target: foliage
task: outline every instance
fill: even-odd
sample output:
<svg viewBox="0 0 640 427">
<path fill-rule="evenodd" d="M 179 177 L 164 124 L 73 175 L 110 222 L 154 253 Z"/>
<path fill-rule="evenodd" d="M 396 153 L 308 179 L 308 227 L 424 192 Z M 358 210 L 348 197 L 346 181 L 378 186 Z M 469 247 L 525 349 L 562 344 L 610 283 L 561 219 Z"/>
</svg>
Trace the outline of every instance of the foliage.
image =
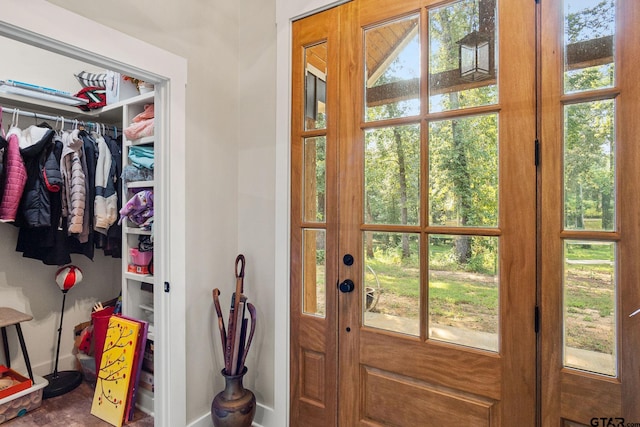
<svg viewBox="0 0 640 427">
<path fill-rule="evenodd" d="M 615 174 L 615 146 L 613 128 L 613 113 L 614 103 L 610 100 L 604 100 L 565 106 L 565 146 L 564 153 L 565 227 L 572 229 L 585 229 L 585 217 L 589 215 L 601 219 L 601 229 L 609 230 L 613 229 L 613 205 Z"/>
<path fill-rule="evenodd" d="M 566 39 L 568 43 L 575 43 L 584 40 L 589 40 L 614 34 L 613 25 L 615 17 L 615 0 L 602 0 L 594 6 L 590 8 L 585 8 L 575 11 L 570 10 L 574 4 L 581 4 L 575 1 L 567 1 L 565 14 L 566 20 Z"/>
</svg>

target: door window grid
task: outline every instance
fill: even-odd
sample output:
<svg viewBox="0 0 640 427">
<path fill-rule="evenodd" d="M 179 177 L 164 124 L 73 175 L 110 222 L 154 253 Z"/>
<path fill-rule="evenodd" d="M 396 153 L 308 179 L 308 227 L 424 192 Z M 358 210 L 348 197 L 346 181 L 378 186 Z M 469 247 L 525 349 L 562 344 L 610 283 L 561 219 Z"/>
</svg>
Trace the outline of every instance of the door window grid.
<svg viewBox="0 0 640 427">
<path fill-rule="evenodd" d="M 615 91 L 603 99 L 601 90 L 615 87 L 615 0 L 597 1 L 564 0 L 564 92 L 566 102 L 563 107 L 563 227 L 568 237 L 563 240 L 563 366 L 611 376 L 617 376 L 617 329 L 618 303 L 617 298 L 616 215 L 616 137 Z M 611 240 L 602 240 L 602 233 L 611 233 Z"/>
<path fill-rule="evenodd" d="M 363 325 L 420 337 L 420 319 L 426 320 L 424 337 L 498 352 L 499 288 L 497 257 L 499 237 L 475 236 L 474 228 L 498 227 L 498 113 L 464 116 L 456 114 L 456 119 L 429 121 L 429 155 L 419 153 L 425 146 L 419 143 L 422 123 L 380 127 L 373 122 L 407 118 L 419 113 L 419 73 L 413 73 L 414 67 L 419 66 L 420 36 L 418 16 L 410 16 L 364 30 L 365 50 L 365 123 L 370 122 L 374 127 L 365 126 L 365 184 L 363 222 L 370 231 L 377 225 L 416 229 L 422 217 L 429 217 L 429 227 L 464 228 L 472 235 L 431 235 L 423 268 L 429 266 L 429 272 L 420 273 L 420 235 L 401 232 L 363 231 Z M 495 2 L 482 2 L 484 10 L 478 11 L 476 2 L 464 0 L 433 9 L 425 16 L 429 16 L 429 99 L 431 112 L 446 112 L 473 107 L 485 107 L 497 103 L 497 71 L 495 31 L 496 13 Z M 470 82 L 461 78 L 458 41 L 475 30 L 488 34 L 491 45 L 490 73 L 484 82 Z M 387 70 L 373 67 L 372 55 L 368 49 L 390 29 L 409 40 L 396 43 L 403 49 L 395 49 L 386 64 Z M 429 199 L 428 215 L 421 215 L 420 183 L 427 184 L 430 193 L 421 197 Z M 458 20 L 455 28 L 460 34 L 451 34 L 450 19 Z M 374 90 L 386 95 L 376 99 L 377 105 L 371 103 Z M 420 315 L 421 297 L 428 302 L 423 305 L 429 314 Z M 447 258 L 445 274 L 435 268 Z M 478 181 L 455 179 L 473 175 Z M 419 177 L 424 170 L 428 171 L 428 179 Z M 478 292 L 487 298 L 473 298 Z M 420 291 L 424 282 L 428 282 L 427 289 Z M 486 318 L 484 322 L 472 322 L 482 317 Z M 489 282 L 491 290 L 482 289 Z M 381 85 L 390 90 L 380 91 Z M 421 162 L 422 168 L 412 166 Z M 482 276 L 488 280 L 475 280 Z M 415 240 L 414 248 L 409 242 Z"/>
</svg>

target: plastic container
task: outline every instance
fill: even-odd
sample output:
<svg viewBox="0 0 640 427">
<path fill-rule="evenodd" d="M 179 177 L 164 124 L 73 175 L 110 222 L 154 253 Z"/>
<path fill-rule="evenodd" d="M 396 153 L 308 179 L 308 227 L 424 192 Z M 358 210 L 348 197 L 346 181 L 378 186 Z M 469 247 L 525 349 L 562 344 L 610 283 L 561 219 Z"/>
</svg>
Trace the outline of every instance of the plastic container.
<svg viewBox="0 0 640 427">
<path fill-rule="evenodd" d="M 153 251 L 149 251 L 143 252 L 140 251 L 136 248 L 132 248 L 128 251 L 130 251 L 131 262 L 136 265 L 143 266 L 147 266 L 150 262 L 153 256 Z"/>
<path fill-rule="evenodd" d="M 48 384 L 47 380 L 34 374 L 34 382 L 36 383 L 29 388 L 16 393 L 4 398 L 0 399 L 0 424 L 13 419 L 24 415 L 30 411 L 39 408 L 42 402 L 43 390 Z"/>
</svg>

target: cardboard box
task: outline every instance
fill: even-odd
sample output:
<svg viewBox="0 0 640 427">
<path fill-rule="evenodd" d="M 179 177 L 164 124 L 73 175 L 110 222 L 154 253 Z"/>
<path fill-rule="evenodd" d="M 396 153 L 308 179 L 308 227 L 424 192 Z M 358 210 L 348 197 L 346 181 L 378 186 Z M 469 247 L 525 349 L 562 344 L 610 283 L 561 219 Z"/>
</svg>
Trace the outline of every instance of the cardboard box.
<svg viewBox="0 0 640 427">
<path fill-rule="evenodd" d="M 14 383 L 11 385 L 2 387 L 0 385 L 0 399 L 7 397 L 24 390 L 30 388 L 33 384 L 30 378 L 25 377 L 13 370 L 8 368 L 4 365 L 0 365 L 0 380 L 4 380 L 2 384 L 6 381 L 7 382 L 11 381 Z"/>
<path fill-rule="evenodd" d="M 38 376 L 34 376 L 35 384 L 28 388 L 4 398 L 0 398 L 0 424 L 25 414 L 30 411 L 38 408 L 41 406 L 43 390 L 48 384 L 47 380 Z"/>
</svg>

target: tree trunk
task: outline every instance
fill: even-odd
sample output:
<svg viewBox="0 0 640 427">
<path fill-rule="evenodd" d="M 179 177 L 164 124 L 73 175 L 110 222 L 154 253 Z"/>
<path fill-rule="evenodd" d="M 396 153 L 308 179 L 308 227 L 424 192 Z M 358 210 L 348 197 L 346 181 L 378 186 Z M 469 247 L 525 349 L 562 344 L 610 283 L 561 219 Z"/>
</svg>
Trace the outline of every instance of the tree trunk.
<svg viewBox="0 0 640 427">
<path fill-rule="evenodd" d="M 373 232 L 365 232 L 365 249 L 367 258 L 374 258 L 373 243 Z M 369 224 L 373 223 L 373 216 L 371 212 L 371 207 L 368 196 L 366 198 L 365 205 L 366 217 Z"/>
<path fill-rule="evenodd" d="M 398 160 L 398 177 L 400 189 L 401 225 L 408 225 L 407 190 L 406 163 L 402 136 L 397 127 L 394 130 L 394 137 L 396 145 Z M 402 236 L 402 258 L 409 258 L 410 256 L 409 237 L 405 232 Z"/>
<path fill-rule="evenodd" d="M 452 120 L 452 140 L 455 170 L 450 171 L 456 196 L 458 199 L 458 213 L 460 220 L 460 225 L 465 226 L 469 224 L 472 207 L 471 180 L 468 169 L 468 164 L 465 143 L 465 136 L 456 120 Z M 456 258 L 458 263 L 463 264 L 468 263 L 471 257 L 471 238 L 468 236 L 458 236 L 455 240 Z M 458 104 L 458 93 L 451 93 L 450 96 L 452 103 Z"/>
</svg>

